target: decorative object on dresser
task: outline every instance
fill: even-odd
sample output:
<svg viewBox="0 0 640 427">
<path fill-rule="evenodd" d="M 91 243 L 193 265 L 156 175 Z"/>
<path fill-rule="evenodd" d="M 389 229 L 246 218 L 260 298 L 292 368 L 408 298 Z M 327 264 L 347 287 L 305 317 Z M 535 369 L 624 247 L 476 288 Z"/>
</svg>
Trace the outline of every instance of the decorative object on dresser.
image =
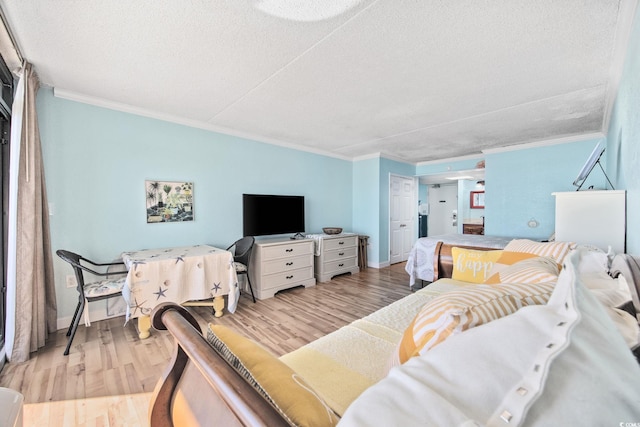
<svg viewBox="0 0 640 427">
<path fill-rule="evenodd" d="M 308 287 L 315 286 L 316 280 L 314 276 L 314 240 L 307 239 L 293 240 L 285 238 L 260 239 L 255 242 L 249 268 L 252 278 L 252 283 L 255 287 L 255 291 L 257 299 L 266 299 L 274 296 L 276 292 L 293 287 L 302 286 Z"/>
<path fill-rule="evenodd" d="M 333 277 L 340 274 L 349 273 L 355 274 L 359 272 L 358 261 L 358 235 L 351 233 L 342 233 L 338 235 L 324 234 L 316 234 L 306 236 L 315 239 L 315 277 L 318 282 L 327 282 Z"/>
<path fill-rule="evenodd" d="M 342 228 L 336 227 L 325 227 L 322 229 L 325 234 L 332 235 L 341 234 L 343 230 Z"/>
</svg>

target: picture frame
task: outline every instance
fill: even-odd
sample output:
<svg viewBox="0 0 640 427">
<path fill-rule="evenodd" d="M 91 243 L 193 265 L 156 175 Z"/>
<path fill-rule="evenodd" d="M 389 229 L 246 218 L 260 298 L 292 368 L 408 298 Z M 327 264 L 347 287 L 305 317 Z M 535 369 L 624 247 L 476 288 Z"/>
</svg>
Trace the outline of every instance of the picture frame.
<svg viewBox="0 0 640 427">
<path fill-rule="evenodd" d="M 146 211 L 147 223 L 177 222 L 194 221 L 194 216 L 193 205 L 194 187 L 193 182 L 162 181 L 156 180 L 145 180 L 145 189 Z"/>
<path fill-rule="evenodd" d="M 484 209 L 485 207 L 485 192 L 483 191 L 471 191 L 470 194 L 470 208 L 475 209 Z"/>
</svg>

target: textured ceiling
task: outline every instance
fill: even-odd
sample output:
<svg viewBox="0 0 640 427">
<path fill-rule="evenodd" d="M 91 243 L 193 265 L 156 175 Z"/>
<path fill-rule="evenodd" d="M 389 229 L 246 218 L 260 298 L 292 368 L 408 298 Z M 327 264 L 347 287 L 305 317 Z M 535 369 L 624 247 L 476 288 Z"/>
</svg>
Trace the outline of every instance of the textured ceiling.
<svg viewBox="0 0 640 427">
<path fill-rule="evenodd" d="M 23 56 L 34 65 L 43 82 L 65 96 L 260 140 L 353 159 L 377 153 L 414 163 L 479 153 L 486 149 L 605 131 L 621 68 L 636 0 L 472 0 L 334 0 L 330 1 L 268 0 L 0 0 L 2 10 Z"/>
</svg>

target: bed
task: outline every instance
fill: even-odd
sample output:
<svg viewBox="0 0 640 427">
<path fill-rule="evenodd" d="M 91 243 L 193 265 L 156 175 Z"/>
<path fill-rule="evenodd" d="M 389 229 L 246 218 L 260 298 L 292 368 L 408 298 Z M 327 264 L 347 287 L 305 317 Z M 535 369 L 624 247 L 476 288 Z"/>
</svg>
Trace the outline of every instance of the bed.
<svg viewBox="0 0 640 427">
<path fill-rule="evenodd" d="M 447 234 L 420 238 L 416 241 L 409 254 L 405 268 L 410 277 L 410 281 L 409 285 L 413 287 L 418 279 L 427 282 L 432 282 L 436 280 L 434 276 L 434 251 L 437 243 L 440 242 L 451 245 L 470 247 L 500 249 L 502 249 L 514 238 L 494 236 L 463 234 Z"/>
<path fill-rule="evenodd" d="M 256 344 L 220 326 L 209 325 L 204 335 L 186 309 L 169 303 L 158 307 L 152 315 L 154 328 L 171 332 L 176 342 L 173 359 L 156 387 L 149 414 L 151 426 L 196 425 L 439 425 L 555 425 L 576 424 L 605 425 L 640 419 L 640 367 L 638 363 L 638 326 L 640 269 L 637 258 L 618 254 L 612 261 L 606 254 L 572 250 L 559 274 L 559 265 L 548 257 L 504 251 L 494 264 L 502 267 L 484 283 L 460 280 L 460 275 L 469 273 L 455 269 L 456 256 L 496 256 L 492 248 L 468 249 L 439 243 L 434 268 L 439 278 L 427 287 L 280 358 L 272 357 Z M 424 340 L 415 337 L 420 321 L 444 301 L 455 301 L 461 295 L 481 295 L 488 287 L 504 296 L 489 295 L 483 303 L 512 302 L 514 295 L 527 303 L 494 319 L 474 320 L 477 324 L 458 323 L 442 341 L 437 333 Z M 534 272 L 541 281 L 530 283 L 535 291 L 522 297 L 522 284 L 487 285 L 496 277 L 507 278 L 526 270 L 531 278 Z M 462 311 L 457 306 L 454 317 L 447 312 L 447 319 L 475 319 L 480 311 Z M 418 340 L 424 345 L 404 360 L 407 345 L 417 347 Z M 543 278 L 555 267 L 557 284 Z M 508 257 L 523 258 L 508 264 Z M 535 264 L 541 271 L 529 271 Z M 546 301 L 534 301 L 545 294 Z M 473 310 L 483 304 L 472 303 Z"/>
</svg>

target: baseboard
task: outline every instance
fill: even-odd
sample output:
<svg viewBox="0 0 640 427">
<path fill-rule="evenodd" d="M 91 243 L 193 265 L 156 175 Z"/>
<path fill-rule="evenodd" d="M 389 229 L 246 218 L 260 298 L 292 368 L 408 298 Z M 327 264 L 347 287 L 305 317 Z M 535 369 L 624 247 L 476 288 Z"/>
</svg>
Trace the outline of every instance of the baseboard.
<svg viewBox="0 0 640 427">
<path fill-rule="evenodd" d="M 123 298 L 111 298 L 105 300 L 94 302 L 89 304 L 89 317 L 91 322 L 122 316 L 126 315 L 126 303 Z M 70 328 L 69 327 L 73 316 L 57 317 L 57 330 Z M 80 325 L 84 325 L 84 315 L 80 320 Z M 124 323 L 124 316 L 123 318 L 123 325 Z"/>
<path fill-rule="evenodd" d="M 369 262 L 367 263 L 367 267 L 376 268 L 378 269 L 391 266 L 389 265 L 391 264 L 388 261 L 380 263 Z"/>
</svg>

